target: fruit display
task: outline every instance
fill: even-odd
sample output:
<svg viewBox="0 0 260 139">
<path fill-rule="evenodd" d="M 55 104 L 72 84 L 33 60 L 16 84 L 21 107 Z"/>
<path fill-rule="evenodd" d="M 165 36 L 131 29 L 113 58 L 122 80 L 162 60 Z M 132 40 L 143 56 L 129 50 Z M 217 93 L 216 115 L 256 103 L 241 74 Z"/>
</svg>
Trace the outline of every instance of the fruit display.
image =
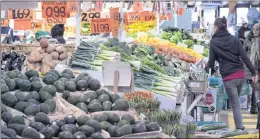
<svg viewBox="0 0 260 139">
<path fill-rule="evenodd" d="M 12 71 L 2 72 L 1 71 L 0 77 L 0 81 L 1 97 L 2 103 L 19 111 L 29 116 L 33 116 L 39 112 L 44 112 L 42 113 L 48 114 L 52 112 L 56 109 L 56 104 L 54 100 L 53 101 L 53 96 L 55 96 L 57 89 L 52 85 L 43 86 L 41 83 L 41 80 L 37 71 L 33 70 L 27 70 L 24 74 L 17 70 Z M 54 75 L 54 71 L 51 71 L 50 74 L 53 73 Z"/>
<path fill-rule="evenodd" d="M 91 34 L 91 30 L 90 23 L 81 23 L 81 34 L 83 35 L 87 35 Z"/>
<path fill-rule="evenodd" d="M 148 32 L 154 29 L 156 25 L 156 21 L 145 22 L 143 21 L 139 21 L 125 25 L 125 30 L 129 36 L 134 37 L 136 37 L 137 33 L 140 32 Z"/>
<path fill-rule="evenodd" d="M 166 54 L 168 54 L 174 57 L 179 58 L 179 59 L 190 63 L 194 63 L 202 58 L 202 56 L 198 53 L 189 48 L 185 48 L 182 46 L 177 45 L 168 40 L 164 40 L 159 38 L 151 37 L 147 36 L 149 35 L 144 33 L 141 35 L 136 40 L 136 42 L 139 43 L 145 44 L 156 48 L 156 52 L 160 54 L 160 53 L 168 55 Z"/>
<path fill-rule="evenodd" d="M 65 48 L 61 45 L 56 46 L 52 44 L 49 44 L 48 40 L 46 39 L 41 39 L 40 43 L 40 47 L 39 47 L 31 52 L 27 60 L 28 61 L 27 66 L 28 69 L 32 69 L 37 70 L 37 71 L 43 73 L 41 74 L 45 74 L 56 67 L 58 60 L 62 61 L 68 58 L 68 55 Z"/>
</svg>

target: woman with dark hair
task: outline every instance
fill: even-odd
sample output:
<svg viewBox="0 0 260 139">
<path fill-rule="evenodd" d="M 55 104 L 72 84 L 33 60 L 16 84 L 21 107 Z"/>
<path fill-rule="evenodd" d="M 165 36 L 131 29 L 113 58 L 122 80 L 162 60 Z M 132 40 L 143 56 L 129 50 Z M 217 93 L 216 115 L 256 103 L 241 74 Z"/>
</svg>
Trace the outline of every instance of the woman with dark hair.
<svg viewBox="0 0 260 139">
<path fill-rule="evenodd" d="M 255 23 L 257 24 L 254 24 L 253 29 L 248 35 L 246 39 L 244 47 L 250 59 L 250 60 L 256 69 L 259 70 L 260 68 L 260 30 L 260 25 L 259 23 Z M 246 78 L 251 85 L 252 89 L 251 102 L 250 113 L 253 114 L 257 114 L 257 110 L 256 103 L 259 99 L 260 101 L 260 82 L 253 83 L 251 79 L 251 74 L 247 68 L 245 67 L 246 74 Z M 258 72 L 259 74 L 259 71 Z"/>
<path fill-rule="evenodd" d="M 240 108 L 240 103 L 239 99 L 243 83 L 245 79 L 243 63 L 244 62 L 250 71 L 252 75 L 252 79 L 255 83 L 258 79 L 258 75 L 257 77 L 255 70 L 238 38 L 230 34 L 227 29 L 227 21 L 225 17 L 221 18 L 217 18 L 214 23 L 215 28 L 215 32 L 210 42 L 210 48 L 209 59 L 207 68 L 213 69 L 216 60 L 219 64 L 220 73 L 222 77 L 224 86 L 229 100 L 231 103 L 236 129 L 240 129 L 244 130 L 244 128 L 242 120 L 242 116 Z"/>
</svg>

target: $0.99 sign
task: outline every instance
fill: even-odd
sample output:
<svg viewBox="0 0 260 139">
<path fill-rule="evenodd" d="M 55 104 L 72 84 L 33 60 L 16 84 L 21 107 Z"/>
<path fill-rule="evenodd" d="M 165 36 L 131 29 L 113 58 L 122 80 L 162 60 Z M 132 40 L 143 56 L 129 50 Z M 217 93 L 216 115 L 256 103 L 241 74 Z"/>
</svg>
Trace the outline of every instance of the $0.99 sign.
<svg viewBox="0 0 260 139">
<path fill-rule="evenodd" d="M 54 17 L 59 18 L 57 17 L 65 18 L 69 18 L 70 14 L 69 10 L 68 12 L 67 9 L 67 2 L 57 2 L 54 1 L 50 2 L 42 2 L 42 17 L 45 18 L 52 18 Z"/>
<path fill-rule="evenodd" d="M 102 18 L 98 19 L 92 19 L 91 22 L 91 33 L 109 33 L 111 30 L 111 19 L 109 18 Z"/>
</svg>

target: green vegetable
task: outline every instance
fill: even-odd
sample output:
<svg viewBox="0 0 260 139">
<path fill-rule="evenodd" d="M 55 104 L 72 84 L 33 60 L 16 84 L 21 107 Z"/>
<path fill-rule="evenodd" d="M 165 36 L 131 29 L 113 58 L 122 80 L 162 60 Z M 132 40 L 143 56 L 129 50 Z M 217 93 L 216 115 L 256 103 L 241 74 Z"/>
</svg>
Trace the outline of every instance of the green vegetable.
<svg viewBox="0 0 260 139">
<path fill-rule="evenodd" d="M 159 131 L 160 129 L 160 128 L 159 124 L 155 122 L 152 122 L 148 124 L 147 123 L 146 127 L 148 131 Z"/>
<path fill-rule="evenodd" d="M 42 85 L 40 81 L 33 81 L 31 85 L 31 90 L 34 91 L 40 91 L 40 90 L 42 87 Z"/>
<path fill-rule="evenodd" d="M 135 124 L 133 127 L 133 133 L 138 133 L 147 132 L 147 129 L 145 124 L 140 122 L 140 123 Z"/>
<path fill-rule="evenodd" d="M 88 111 L 88 106 L 84 103 L 80 102 L 82 103 L 79 103 L 75 106 L 81 109 L 82 110 L 87 113 Z"/>
<path fill-rule="evenodd" d="M 109 91 L 108 90 L 104 88 L 99 88 L 101 89 L 96 90 L 97 96 L 100 96 L 104 94 L 109 95 L 110 95 Z"/>
<path fill-rule="evenodd" d="M 30 99 L 40 100 L 40 96 L 38 92 L 36 91 L 31 91 L 33 92 L 29 92 L 29 93 L 26 97 L 25 99 L 27 100 Z"/>
<path fill-rule="evenodd" d="M 71 133 L 72 134 L 74 134 L 77 130 L 78 127 L 76 125 L 72 124 L 67 124 L 63 125 L 60 129 L 60 131 L 67 131 Z"/>
<path fill-rule="evenodd" d="M 11 79 L 5 79 L 6 85 L 8 86 L 9 90 L 10 91 L 14 91 L 16 89 L 16 85 L 15 80 Z"/>
<path fill-rule="evenodd" d="M 108 95 L 107 94 L 103 94 L 99 96 L 98 99 L 98 101 L 99 99 L 101 103 L 106 102 L 104 101 L 109 101 L 110 99 Z"/>
<path fill-rule="evenodd" d="M 9 90 L 8 86 L 5 84 L 0 84 L 1 95 L 2 94 L 8 92 Z"/>
<path fill-rule="evenodd" d="M 119 127 L 121 127 L 125 125 L 130 125 L 130 122 L 126 120 L 120 120 L 117 125 Z"/>
<path fill-rule="evenodd" d="M 116 130 L 116 136 L 119 137 L 127 135 L 132 134 L 132 129 L 131 125 L 127 125 L 129 124 L 125 125 L 124 125 Z"/>
<path fill-rule="evenodd" d="M 23 112 L 24 110 L 28 105 L 27 103 L 23 101 L 19 101 L 19 102 L 15 104 L 14 109 L 18 110 L 19 111 Z"/>
<path fill-rule="evenodd" d="M 97 98 L 97 93 L 94 91 L 88 91 L 87 93 L 86 91 L 85 98 L 87 101 L 88 102 L 89 102 Z M 100 100 L 99 103 L 101 103 Z"/>
<path fill-rule="evenodd" d="M 66 131 L 63 131 L 58 134 L 58 138 L 61 139 L 73 138 L 73 136 L 70 132 Z"/>
<path fill-rule="evenodd" d="M 54 84 L 55 88 L 56 86 L 57 92 L 63 93 L 65 90 L 65 84 L 63 82 L 58 80 L 59 81 L 55 81 Z"/>
<path fill-rule="evenodd" d="M 47 99 L 44 103 L 48 105 L 50 108 L 50 112 L 54 112 L 56 108 L 56 102 L 52 99 Z"/>
<path fill-rule="evenodd" d="M 9 120 L 12 119 L 13 116 L 12 115 L 10 112 L 4 112 L 1 114 L 1 118 L 4 122 L 8 123 Z"/>
<path fill-rule="evenodd" d="M 125 120 L 129 122 L 130 124 L 134 124 L 135 122 L 135 118 L 132 116 L 128 114 L 124 114 L 121 118 L 121 120 Z"/>
<path fill-rule="evenodd" d="M 38 131 L 39 131 L 45 127 L 45 125 L 39 122 L 31 122 L 30 121 L 29 126 L 37 130 Z"/>
<path fill-rule="evenodd" d="M 61 81 L 65 84 L 66 84 L 66 82 L 70 81 L 66 78 L 63 77 L 58 80 Z"/>
<path fill-rule="evenodd" d="M 17 90 L 16 92 L 15 90 L 15 96 L 17 97 L 18 101 L 23 101 L 27 98 L 26 97 L 23 92 Z"/>
<path fill-rule="evenodd" d="M 101 124 L 101 128 L 104 130 L 108 130 L 110 126 L 112 126 L 109 122 L 105 121 L 103 121 L 99 124 Z"/>
<path fill-rule="evenodd" d="M 33 116 L 40 112 L 40 107 L 37 105 L 30 105 L 28 106 L 24 109 L 24 113 L 29 116 L 29 115 Z"/>
<path fill-rule="evenodd" d="M 26 101 L 28 105 L 34 105 L 32 104 L 38 105 L 41 103 L 34 99 L 29 99 Z"/>
<path fill-rule="evenodd" d="M 88 87 L 89 89 L 94 91 L 98 90 L 101 86 L 100 82 L 96 79 L 93 79 L 93 78 L 89 80 L 88 83 Z"/>
<path fill-rule="evenodd" d="M 49 75 L 44 76 L 43 78 L 43 82 L 48 85 L 53 85 L 54 83 L 57 79 L 58 78 L 56 78 L 52 75 L 49 74 Z"/>
<path fill-rule="evenodd" d="M 90 101 L 89 104 L 96 103 L 97 103 L 101 104 L 100 100 L 96 99 L 94 99 Z"/>
<path fill-rule="evenodd" d="M 112 103 L 110 101 L 106 101 L 102 103 L 103 111 L 110 111 L 112 108 Z"/>
<path fill-rule="evenodd" d="M 50 109 L 48 105 L 44 103 L 41 103 L 40 106 L 40 112 L 42 112 L 46 114 L 49 114 L 50 113 Z"/>
<path fill-rule="evenodd" d="M 20 124 L 24 125 L 25 123 L 24 118 L 21 116 L 15 116 L 11 118 L 8 122 L 8 124 L 14 124 L 12 123 Z"/>
<path fill-rule="evenodd" d="M 50 119 L 49 118 L 45 113 L 41 112 L 40 112 L 38 113 L 34 116 L 34 118 L 35 122 L 39 122 L 45 124 L 43 125 L 48 125 L 50 123 Z"/>
<path fill-rule="evenodd" d="M 124 111 L 128 111 L 129 107 L 129 105 L 128 101 L 127 101 L 124 99 L 119 99 L 117 100 L 116 100 L 112 106 L 113 107 L 112 110 L 119 110 Z"/>
<path fill-rule="evenodd" d="M 21 137 L 23 130 L 27 127 L 25 125 L 13 123 L 14 124 L 8 124 L 8 128 L 15 130 L 16 134 L 20 135 Z"/>
<path fill-rule="evenodd" d="M 118 128 L 119 130 L 119 127 L 115 125 L 111 125 L 113 126 L 109 126 L 108 129 L 109 130 L 107 130 L 111 137 L 116 137 L 116 132 Z"/>
<path fill-rule="evenodd" d="M 26 128 L 22 131 L 22 135 L 20 135 L 24 138 L 40 138 L 41 137 L 39 132 L 36 130 L 32 128 L 28 127 Z"/>
<path fill-rule="evenodd" d="M 227 125 L 223 123 L 218 123 L 216 124 L 206 124 L 204 125 L 200 128 L 202 132 L 203 131 L 214 130 L 225 128 L 227 127 Z"/>
<path fill-rule="evenodd" d="M 40 91 L 39 94 L 42 101 L 49 100 L 47 99 L 52 99 L 52 96 L 49 92 L 45 91 Z"/>
<path fill-rule="evenodd" d="M 107 115 L 108 119 L 107 121 L 113 125 L 118 123 L 120 120 L 119 116 L 113 113 L 107 112 L 102 113 L 106 115 Z"/>
<path fill-rule="evenodd" d="M 46 139 L 47 138 L 53 138 L 55 135 L 55 130 L 54 132 L 53 128 L 49 127 L 44 127 L 44 128 L 40 130 L 40 133 L 44 135 Z"/>
<path fill-rule="evenodd" d="M 94 128 L 95 132 L 97 132 L 101 131 L 101 124 L 97 121 L 93 119 L 89 119 L 85 124 L 89 126 Z"/>
<path fill-rule="evenodd" d="M 15 95 L 14 95 L 9 92 L 2 94 L 1 97 L 2 102 L 6 105 L 12 107 L 16 104 L 18 100 Z"/>
<path fill-rule="evenodd" d="M 69 96 L 67 101 L 72 104 L 75 105 L 78 103 L 78 97 L 76 96 L 71 95 L 73 96 Z"/>
<path fill-rule="evenodd" d="M 76 118 L 74 116 L 70 115 L 66 116 L 64 119 L 66 124 L 75 124 L 76 122 Z"/>
<path fill-rule="evenodd" d="M 104 136 L 103 138 L 102 134 L 99 133 L 95 133 L 91 135 L 91 138 L 94 139 L 104 139 Z"/>
<path fill-rule="evenodd" d="M 28 78 L 35 77 L 39 77 L 39 75 L 37 71 L 30 69 L 26 71 L 25 74 Z"/>
<path fill-rule="evenodd" d="M 89 112 L 96 112 L 104 110 L 103 109 L 101 104 L 99 103 L 92 103 L 88 105 L 88 108 Z"/>
<path fill-rule="evenodd" d="M 6 129 L 1 129 L 1 133 L 11 138 L 16 138 L 16 133 L 15 130 L 6 128 Z M 1 136 L 1 138 L 5 138 L 5 137 Z M 7 137 L 6 138 L 7 138 Z"/>
<path fill-rule="evenodd" d="M 19 85 L 20 90 L 23 91 L 30 91 L 31 89 L 31 82 L 27 80 L 22 80 Z"/>
<path fill-rule="evenodd" d="M 78 131 L 79 132 L 75 132 L 73 135 L 74 138 L 77 139 L 85 139 L 86 137 L 84 132 Z"/>
<path fill-rule="evenodd" d="M 69 82 L 66 82 L 65 86 L 65 90 L 72 91 L 70 92 L 75 92 L 76 90 L 76 86 L 75 82 L 71 81 L 67 81 Z"/>
<path fill-rule="evenodd" d="M 76 121 L 79 127 L 80 126 L 81 126 L 85 124 L 87 120 L 88 121 L 90 118 L 87 116 L 82 115 L 80 116 L 76 119 Z"/>
<path fill-rule="evenodd" d="M 100 122 L 105 121 L 109 120 L 108 119 L 107 115 L 103 114 L 98 114 L 100 115 L 96 115 L 92 118 L 95 120 L 99 121 Z"/>
<path fill-rule="evenodd" d="M 88 82 L 84 80 L 80 80 L 78 81 L 76 86 L 77 90 L 83 91 L 87 90 L 88 86 Z"/>
</svg>

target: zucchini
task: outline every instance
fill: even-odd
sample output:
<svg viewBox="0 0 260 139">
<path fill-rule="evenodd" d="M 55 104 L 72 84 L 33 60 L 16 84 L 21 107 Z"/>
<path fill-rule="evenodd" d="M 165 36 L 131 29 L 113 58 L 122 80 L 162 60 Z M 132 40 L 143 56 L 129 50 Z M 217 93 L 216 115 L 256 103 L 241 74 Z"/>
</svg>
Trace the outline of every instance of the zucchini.
<svg viewBox="0 0 260 139">
<path fill-rule="evenodd" d="M 201 131 L 215 130 L 220 129 L 227 128 L 227 125 L 224 123 L 219 123 L 215 124 L 206 124 L 202 126 L 201 127 Z"/>
<path fill-rule="evenodd" d="M 73 62 L 72 60 L 71 67 L 80 67 L 88 69 L 91 69 L 91 66 L 90 65 L 86 63 L 78 62 L 74 60 Z"/>
</svg>

